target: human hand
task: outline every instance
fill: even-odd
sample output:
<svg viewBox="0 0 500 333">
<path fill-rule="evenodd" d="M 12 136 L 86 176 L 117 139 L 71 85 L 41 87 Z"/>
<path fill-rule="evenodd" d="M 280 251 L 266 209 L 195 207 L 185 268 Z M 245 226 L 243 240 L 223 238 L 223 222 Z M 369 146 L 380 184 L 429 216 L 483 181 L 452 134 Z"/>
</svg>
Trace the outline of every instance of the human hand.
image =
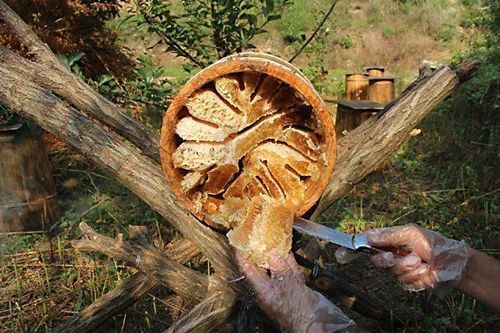
<svg viewBox="0 0 500 333">
<path fill-rule="evenodd" d="M 302 332 L 306 333 L 327 332 L 337 332 L 354 325 L 354 321 L 350 319 L 324 296 L 306 286 L 304 279 L 292 254 L 285 259 L 277 257 L 272 257 L 269 263 L 271 276 L 237 253 L 236 258 L 245 279 L 255 292 L 258 303 L 264 312 L 271 318 L 277 322 L 283 332 Z"/>
<path fill-rule="evenodd" d="M 438 233 L 423 228 L 417 225 L 411 224 L 408 225 L 368 230 L 363 233 L 370 245 L 377 247 L 403 247 L 412 252 L 404 257 L 395 258 L 393 254 L 389 252 L 380 253 L 371 257 L 375 266 L 383 268 L 392 268 L 393 272 L 398 276 L 398 280 L 405 285 L 412 291 L 417 291 L 437 287 L 440 282 L 456 282 L 461 279 L 468 260 L 468 247 L 464 241 L 458 241 L 446 238 Z"/>
</svg>

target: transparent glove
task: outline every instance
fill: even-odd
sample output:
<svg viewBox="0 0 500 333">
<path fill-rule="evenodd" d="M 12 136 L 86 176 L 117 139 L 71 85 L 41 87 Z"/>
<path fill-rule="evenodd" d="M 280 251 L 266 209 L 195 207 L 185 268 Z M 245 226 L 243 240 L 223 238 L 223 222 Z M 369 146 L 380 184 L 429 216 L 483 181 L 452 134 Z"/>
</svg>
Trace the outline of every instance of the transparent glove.
<svg viewBox="0 0 500 333">
<path fill-rule="evenodd" d="M 342 331 L 350 326 L 354 326 L 354 322 L 324 296 L 306 286 L 304 279 L 292 254 L 285 259 L 277 257 L 271 258 L 270 263 L 271 276 L 237 253 L 236 257 L 241 270 L 246 280 L 255 292 L 258 303 L 264 312 L 271 318 L 277 322 L 283 332 L 317 333 Z"/>
<path fill-rule="evenodd" d="M 455 283 L 461 279 L 468 260 L 468 248 L 465 242 L 448 239 L 439 234 L 416 225 L 411 224 L 402 226 L 367 230 L 362 234 L 367 237 L 369 244 L 376 247 L 403 247 L 412 252 L 408 255 L 396 259 L 393 254 L 389 252 L 382 253 L 372 256 L 372 261 L 376 267 L 391 268 L 402 284 L 406 285 L 408 290 L 417 291 L 436 287 L 444 282 Z"/>
</svg>

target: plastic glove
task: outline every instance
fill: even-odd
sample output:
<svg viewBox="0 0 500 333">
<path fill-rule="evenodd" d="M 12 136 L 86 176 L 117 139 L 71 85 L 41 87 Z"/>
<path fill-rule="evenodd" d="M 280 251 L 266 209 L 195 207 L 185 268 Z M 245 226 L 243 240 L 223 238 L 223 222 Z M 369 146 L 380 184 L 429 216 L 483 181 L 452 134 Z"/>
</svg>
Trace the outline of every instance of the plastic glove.
<svg viewBox="0 0 500 333">
<path fill-rule="evenodd" d="M 246 280 L 255 291 L 257 300 L 262 310 L 278 323 L 283 332 L 302 332 L 306 333 L 327 332 L 337 332 L 354 325 L 354 321 L 350 319 L 324 296 L 306 286 L 304 279 L 292 254 L 285 259 L 274 257 L 269 261 L 271 276 L 237 253 L 236 258 Z"/>
<path fill-rule="evenodd" d="M 370 245 L 377 247 L 404 247 L 412 252 L 405 257 L 395 258 L 391 252 L 385 252 L 372 256 L 372 261 L 376 267 L 391 268 L 398 277 L 398 280 L 405 285 L 412 291 L 419 291 L 430 288 L 435 288 L 441 283 L 447 282 L 451 283 L 460 281 L 468 260 L 468 247 L 465 242 L 448 239 L 439 234 L 416 225 L 410 225 L 368 230 L 363 233 L 367 238 Z"/>
</svg>

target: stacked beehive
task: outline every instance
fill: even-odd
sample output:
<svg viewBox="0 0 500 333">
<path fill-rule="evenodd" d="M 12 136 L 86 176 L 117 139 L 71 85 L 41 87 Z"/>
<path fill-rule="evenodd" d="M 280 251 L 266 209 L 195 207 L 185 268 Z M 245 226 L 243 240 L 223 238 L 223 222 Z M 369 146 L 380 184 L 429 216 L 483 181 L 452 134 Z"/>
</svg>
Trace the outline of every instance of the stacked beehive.
<svg viewBox="0 0 500 333">
<path fill-rule="evenodd" d="M 375 114 L 395 98 L 395 93 L 394 89 L 395 79 L 393 76 L 385 76 L 385 67 L 374 66 L 369 67 L 364 67 L 364 73 L 350 73 L 346 74 L 346 92 L 346 99 L 335 101 L 338 104 L 336 116 L 336 129 L 337 137 L 344 135 L 360 125 Z"/>
</svg>

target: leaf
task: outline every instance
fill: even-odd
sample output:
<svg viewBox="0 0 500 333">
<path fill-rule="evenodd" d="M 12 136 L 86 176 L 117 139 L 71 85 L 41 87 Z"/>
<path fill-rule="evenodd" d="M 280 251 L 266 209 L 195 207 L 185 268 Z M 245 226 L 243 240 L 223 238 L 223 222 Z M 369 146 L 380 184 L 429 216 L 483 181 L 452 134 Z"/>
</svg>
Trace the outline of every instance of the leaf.
<svg viewBox="0 0 500 333">
<path fill-rule="evenodd" d="M 253 14 L 246 14 L 246 17 L 250 25 L 256 25 L 257 23 L 257 16 Z"/>
<path fill-rule="evenodd" d="M 266 0 L 266 6 L 269 12 L 272 12 L 274 9 L 274 0 Z"/>
</svg>

